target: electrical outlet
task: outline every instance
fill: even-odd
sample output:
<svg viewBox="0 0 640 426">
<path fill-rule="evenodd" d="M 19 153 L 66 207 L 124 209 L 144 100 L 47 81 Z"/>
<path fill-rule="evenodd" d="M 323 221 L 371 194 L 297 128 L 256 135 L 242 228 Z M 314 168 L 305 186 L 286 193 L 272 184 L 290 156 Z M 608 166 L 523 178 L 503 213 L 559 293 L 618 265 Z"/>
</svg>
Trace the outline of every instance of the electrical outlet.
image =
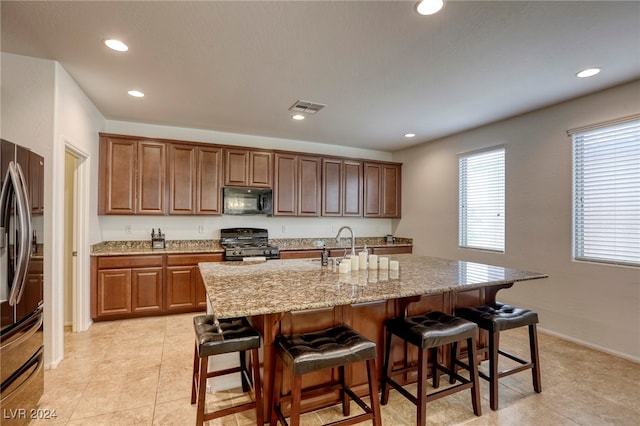
<svg viewBox="0 0 640 426">
<path fill-rule="evenodd" d="M 127 234 L 131 234 L 132 232 L 132 230 L 131 225 L 125 225 L 125 233 Z"/>
<path fill-rule="evenodd" d="M 199 225 L 198 228 L 198 233 L 203 234 L 204 232 L 204 227 L 203 225 Z"/>
</svg>

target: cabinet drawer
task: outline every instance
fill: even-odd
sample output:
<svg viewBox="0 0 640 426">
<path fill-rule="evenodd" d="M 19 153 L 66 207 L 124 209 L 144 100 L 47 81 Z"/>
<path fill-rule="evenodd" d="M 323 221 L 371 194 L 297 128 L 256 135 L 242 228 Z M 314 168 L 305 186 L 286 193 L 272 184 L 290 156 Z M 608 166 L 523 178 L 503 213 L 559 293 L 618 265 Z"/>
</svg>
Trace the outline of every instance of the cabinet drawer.
<svg viewBox="0 0 640 426">
<path fill-rule="evenodd" d="M 223 253 L 217 253 L 215 254 L 207 254 L 197 255 L 193 254 L 179 255 L 167 255 L 167 266 L 189 266 L 196 265 L 201 262 L 221 262 L 223 259 Z"/>
<path fill-rule="evenodd" d="M 396 247 L 376 247 L 372 248 L 373 254 L 381 255 L 382 254 L 395 254 L 412 253 L 412 247 L 410 246 L 400 246 Z"/>
<path fill-rule="evenodd" d="M 102 269 L 125 268 L 155 266 L 162 266 L 163 262 L 162 255 L 156 255 L 152 256 L 111 256 L 98 258 L 98 268 Z"/>
</svg>

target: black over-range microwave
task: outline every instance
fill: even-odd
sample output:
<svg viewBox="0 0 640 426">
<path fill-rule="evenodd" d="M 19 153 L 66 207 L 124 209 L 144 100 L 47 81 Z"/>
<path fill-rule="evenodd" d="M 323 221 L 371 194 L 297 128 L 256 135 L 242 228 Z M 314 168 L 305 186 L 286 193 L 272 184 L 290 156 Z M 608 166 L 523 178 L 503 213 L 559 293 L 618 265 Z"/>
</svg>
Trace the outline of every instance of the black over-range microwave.
<svg viewBox="0 0 640 426">
<path fill-rule="evenodd" d="M 229 187 L 223 187 L 223 198 L 224 202 L 223 213 L 231 215 L 272 215 L 273 211 L 273 200 L 272 189 L 268 188 Z"/>
</svg>

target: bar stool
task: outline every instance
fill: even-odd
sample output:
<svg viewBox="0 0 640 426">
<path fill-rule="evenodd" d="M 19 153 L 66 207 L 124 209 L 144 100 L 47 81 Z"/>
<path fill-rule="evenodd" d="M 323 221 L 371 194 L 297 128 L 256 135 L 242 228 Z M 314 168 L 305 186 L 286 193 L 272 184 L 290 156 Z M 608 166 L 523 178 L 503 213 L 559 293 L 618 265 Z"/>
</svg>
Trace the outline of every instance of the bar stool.
<svg viewBox="0 0 640 426">
<path fill-rule="evenodd" d="M 324 394 L 328 390 L 339 389 L 343 406 L 343 414 L 347 417 L 350 413 L 350 398 L 366 412 L 362 414 L 332 423 L 332 425 L 353 424 L 369 420 L 376 426 L 381 426 L 381 418 L 379 402 L 375 361 L 376 355 L 376 345 L 346 325 L 339 325 L 324 330 L 286 336 L 280 335 L 275 338 L 276 362 L 276 369 L 274 377 L 271 426 L 276 426 L 278 419 L 284 426 L 288 425 L 282 411 L 282 402 L 291 401 L 290 421 L 292 426 L 298 426 L 300 422 L 300 405 L 302 399 Z M 367 406 L 349 387 L 345 379 L 345 365 L 365 361 L 367 366 L 368 380 L 371 407 Z M 339 368 L 339 383 L 328 388 L 312 389 L 302 392 L 302 375 L 335 367 Z M 284 364 L 289 369 L 293 377 L 291 393 L 285 396 L 281 396 Z"/>
<path fill-rule="evenodd" d="M 263 426 L 263 403 L 259 361 L 260 334 L 251 326 L 246 318 L 224 319 L 217 321 L 213 315 L 200 315 L 193 318 L 196 339 L 195 344 L 193 370 L 191 404 L 197 403 L 197 414 L 196 425 L 201 425 L 205 421 L 252 409 L 256 409 L 256 421 L 257 425 Z M 211 412 L 205 412 L 206 383 L 208 378 L 221 376 L 241 372 L 242 387 L 244 392 L 253 391 L 255 401 Z M 240 366 L 222 370 L 208 371 L 208 356 L 239 352 L 240 360 Z M 246 359 L 246 351 L 250 351 L 253 373 L 247 368 Z"/>
<path fill-rule="evenodd" d="M 476 337 L 478 328 L 475 323 L 437 311 L 420 315 L 392 319 L 386 322 L 386 340 L 381 402 L 384 406 L 388 402 L 390 385 L 397 390 L 417 407 L 417 425 L 422 426 L 426 425 L 426 403 L 430 401 L 470 388 L 474 414 L 480 417 L 481 413 L 478 372 L 476 360 Z M 418 348 L 418 364 L 393 370 L 393 362 L 391 358 L 391 342 L 394 335 Z M 456 378 L 461 383 L 427 395 L 426 387 L 428 368 L 428 350 L 432 351 L 432 372 L 433 388 L 439 388 L 440 371 L 449 374 L 452 384 Z M 413 395 L 391 377 L 400 374 L 404 374 L 417 369 L 418 373 L 417 390 L 417 397 Z M 450 360 L 451 364 L 448 369 L 440 362 L 439 347 L 449 344 L 453 345 Z M 469 357 L 466 365 L 453 356 L 457 351 L 458 342 L 466 340 Z M 455 365 L 461 366 L 469 371 L 469 380 L 457 374 Z"/>
<path fill-rule="evenodd" d="M 490 383 L 490 406 L 492 410 L 498 410 L 498 380 L 503 377 L 511 375 L 531 368 L 534 391 L 540 393 L 542 389 L 539 363 L 539 359 L 536 324 L 539 322 L 537 313 L 530 310 L 519 308 L 497 302 L 477 307 L 465 307 L 456 309 L 456 315 L 473 322 L 488 332 L 489 340 L 488 354 L 489 362 L 489 376 L 480 371 L 479 375 Z M 499 332 L 523 326 L 528 326 L 529 336 L 530 355 L 531 361 L 529 362 L 499 349 Z M 501 371 L 498 370 L 498 355 L 502 355 L 522 365 Z"/>
</svg>

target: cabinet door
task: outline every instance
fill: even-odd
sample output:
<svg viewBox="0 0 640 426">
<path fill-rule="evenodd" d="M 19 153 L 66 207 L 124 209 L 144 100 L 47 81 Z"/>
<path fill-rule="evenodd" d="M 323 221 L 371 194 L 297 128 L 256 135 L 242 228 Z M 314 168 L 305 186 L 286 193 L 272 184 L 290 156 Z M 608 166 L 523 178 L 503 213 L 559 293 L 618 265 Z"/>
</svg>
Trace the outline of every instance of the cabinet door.
<svg viewBox="0 0 640 426">
<path fill-rule="evenodd" d="M 134 214 L 136 209 L 136 187 L 137 141 L 126 139 L 120 139 L 108 137 L 100 137 L 99 185 L 99 199 L 98 214 Z"/>
<path fill-rule="evenodd" d="M 249 178 L 249 151 L 241 149 L 225 149 L 225 186 L 248 186 Z"/>
<path fill-rule="evenodd" d="M 345 160 L 343 170 L 343 195 L 344 199 L 342 216 L 362 216 L 363 196 L 362 198 L 363 186 L 362 182 L 363 178 L 363 174 L 362 171 L 363 163 L 355 161 Z"/>
<path fill-rule="evenodd" d="M 272 154 L 269 152 L 251 151 L 249 157 L 250 162 L 249 165 L 249 186 L 256 187 L 272 187 Z"/>
<path fill-rule="evenodd" d="M 319 216 L 321 211 L 321 161 L 319 157 L 300 156 L 298 159 L 298 197 L 297 210 L 298 216 Z"/>
<path fill-rule="evenodd" d="M 381 202 L 381 182 L 382 168 L 381 164 L 375 163 L 364 163 L 364 217 L 382 217 Z"/>
<path fill-rule="evenodd" d="M 221 196 L 222 154 L 222 149 L 214 147 L 199 147 L 197 153 L 198 157 L 197 162 L 196 209 L 196 214 L 221 214 Z"/>
<path fill-rule="evenodd" d="M 136 213 L 141 214 L 165 214 L 166 209 L 165 204 L 166 160 L 166 144 L 157 142 L 147 141 L 138 141 L 138 148 L 137 179 L 137 206 Z"/>
<path fill-rule="evenodd" d="M 167 267 L 166 296 L 166 311 L 191 311 L 195 306 L 196 266 L 173 266 Z"/>
<path fill-rule="evenodd" d="M 29 185 L 30 205 L 32 214 L 42 214 L 44 210 L 44 158 L 33 152 L 29 152 L 29 159 L 28 184 Z"/>
<path fill-rule="evenodd" d="M 397 218 L 401 217 L 401 165 L 392 165 L 386 164 L 382 166 L 382 189 L 381 193 L 382 201 L 382 217 Z"/>
<path fill-rule="evenodd" d="M 342 216 L 342 160 L 326 159 L 322 159 L 322 216 Z"/>
<path fill-rule="evenodd" d="M 196 152 L 197 148 L 195 146 L 170 144 L 169 147 L 169 214 L 195 214 L 195 209 L 196 167 Z"/>
<path fill-rule="evenodd" d="M 274 169 L 275 173 L 274 184 L 274 209 L 273 214 L 283 216 L 296 216 L 298 213 L 297 205 L 298 171 L 298 157 L 295 155 L 275 153 L 275 165 Z"/>
<path fill-rule="evenodd" d="M 97 293 L 97 313 L 99 317 L 103 316 L 127 314 L 131 313 L 132 306 L 131 301 L 131 269 L 112 269 L 108 270 L 101 270 L 98 272 Z"/>
<path fill-rule="evenodd" d="M 149 312 L 158 312 L 162 311 L 162 268 L 137 268 L 131 270 L 131 276 L 132 298 L 131 302 L 132 312 L 136 313 Z"/>
</svg>

